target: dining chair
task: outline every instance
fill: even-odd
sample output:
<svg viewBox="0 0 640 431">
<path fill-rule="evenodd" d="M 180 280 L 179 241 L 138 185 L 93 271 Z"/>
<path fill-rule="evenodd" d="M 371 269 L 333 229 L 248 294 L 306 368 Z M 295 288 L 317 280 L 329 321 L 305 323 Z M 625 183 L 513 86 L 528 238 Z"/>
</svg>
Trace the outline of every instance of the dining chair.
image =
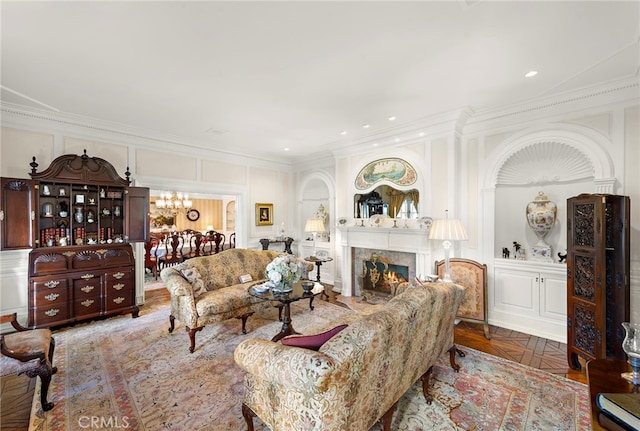
<svg viewBox="0 0 640 431">
<path fill-rule="evenodd" d="M 189 241 L 190 247 L 188 252 L 185 251 L 183 254 L 185 259 L 189 259 L 194 257 L 198 257 L 203 255 L 203 245 L 204 245 L 203 241 L 206 237 L 200 232 L 194 232 Z"/>
<path fill-rule="evenodd" d="M 233 249 L 234 248 L 236 247 L 236 233 L 234 232 L 229 235 L 229 248 Z"/>
<path fill-rule="evenodd" d="M 144 259 L 145 270 L 150 269 L 156 281 L 158 278 L 158 263 L 157 252 L 160 245 L 160 241 L 155 237 L 150 236 L 148 241 L 145 241 L 144 245 L 145 251 L 145 261 Z"/>
<path fill-rule="evenodd" d="M 225 239 L 226 239 L 225 235 L 219 232 L 215 232 L 213 236 L 213 238 L 215 245 L 214 253 L 216 254 L 223 250 L 224 248 Z"/>
<path fill-rule="evenodd" d="M 0 324 L 10 323 L 16 331 L 0 335 L 0 377 L 24 374 L 31 378 L 40 377 L 41 387 L 40 396 L 42 411 L 48 411 L 54 407 L 54 403 L 47 401 L 49 385 L 52 377 L 58 370 L 52 365 L 55 345 L 55 341 L 49 329 L 29 329 L 24 327 L 17 322 L 17 313 L 0 316 Z"/>
<path fill-rule="evenodd" d="M 184 238 L 181 234 L 177 233 L 173 233 L 166 238 L 164 246 L 165 246 L 165 255 L 157 259 L 160 265 L 160 269 L 180 263 L 184 261 L 183 249 L 184 245 Z"/>
</svg>

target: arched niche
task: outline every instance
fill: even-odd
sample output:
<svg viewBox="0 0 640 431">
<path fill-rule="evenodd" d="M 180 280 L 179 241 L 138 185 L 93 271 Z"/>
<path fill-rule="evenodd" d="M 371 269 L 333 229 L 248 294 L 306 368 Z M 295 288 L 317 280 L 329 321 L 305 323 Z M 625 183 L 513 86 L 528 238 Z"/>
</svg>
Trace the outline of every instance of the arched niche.
<svg viewBox="0 0 640 431">
<path fill-rule="evenodd" d="M 417 163 L 413 163 L 405 157 L 390 156 L 379 156 L 362 163 L 354 176 L 353 213 L 354 218 L 367 218 L 379 214 L 395 218 L 418 218 L 421 206 L 421 200 L 424 188 L 423 183 L 425 177 L 420 173 Z"/>
<path fill-rule="evenodd" d="M 300 238 L 305 239 L 309 234 L 304 232 L 305 223 L 307 219 L 317 217 L 324 210 L 324 216 L 326 233 L 317 236 L 317 241 L 327 241 L 331 238 L 335 209 L 335 189 L 333 181 L 327 173 L 320 171 L 310 173 L 300 184 L 298 200 L 299 206 L 298 210 L 301 229 L 301 234 Z"/>
<path fill-rule="evenodd" d="M 544 191 L 558 206 L 557 224 L 545 240 L 552 245 L 554 254 L 566 250 L 566 198 L 582 193 L 614 193 L 616 182 L 613 170 L 613 161 L 605 149 L 611 147 L 611 143 L 607 137 L 598 132 L 583 126 L 556 124 L 543 129 L 531 129 L 513 136 L 504 142 L 487 161 L 482 198 L 482 207 L 487 210 L 482 216 L 484 253 L 487 262 L 501 255 L 502 247 L 510 246 L 513 241 L 524 242 L 523 246 L 530 247 L 538 240 L 526 224 L 525 213 L 526 203 L 534 199 L 538 191 Z"/>
</svg>

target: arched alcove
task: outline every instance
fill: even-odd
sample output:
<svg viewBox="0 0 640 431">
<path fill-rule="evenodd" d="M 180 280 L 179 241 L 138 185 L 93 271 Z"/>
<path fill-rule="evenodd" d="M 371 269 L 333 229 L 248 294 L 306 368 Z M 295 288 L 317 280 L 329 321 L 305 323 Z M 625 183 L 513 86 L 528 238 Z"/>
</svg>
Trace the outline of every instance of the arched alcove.
<svg viewBox="0 0 640 431">
<path fill-rule="evenodd" d="M 548 236 L 554 250 L 562 252 L 566 247 L 566 199 L 580 193 L 614 193 L 615 181 L 612 159 L 605 149 L 611 144 L 608 138 L 598 132 L 583 126 L 555 124 L 553 128 L 527 130 L 513 136 L 504 142 L 487 162 L 483 194 L 483 207 L 489 210 L 484 214 L 483 231 L 486 236 L 483 240 L 486 261 L 501 256 L 502 247 L 510 247 L 515 240 L 525 246 L 532 245 L 536 238 L 533 232 L 528 228 L 525 217 L 526 204 L 534 198 L 540 190 L 559 206 L 556 226 Z"/>
<path fill-rule="evenodd" d="M 550 127 L 526 130 L 505 140 L 484 163 L 484 174 L 479 219 L 482 224 L 479 242 L 482 246 L 482 258 L 488 267 L 489 320 L 491 324 L 566 343 L 566 267 L 558 262 L 557 252 L 563 253 L 566 249 L 566 203 L 568 198 L 583 193 L 614 193 L 616 182 L 611 155 L 606 151 L 613 146 L 607 137 L 587 127 L 567 124 L 555 124 Z M 532 249 L 538 239 L 527 223 L 526 207 L 541 191 L 558 206 L 555 225 L 544 240 L 551 247 L 551 256 L 535 256 Z M 525 260 L 514 259 L 514 240 L 525 250 Z M 509 258 L 504 258 L 502 252 L 505 247 L 510 254 Z"/>
</svg>

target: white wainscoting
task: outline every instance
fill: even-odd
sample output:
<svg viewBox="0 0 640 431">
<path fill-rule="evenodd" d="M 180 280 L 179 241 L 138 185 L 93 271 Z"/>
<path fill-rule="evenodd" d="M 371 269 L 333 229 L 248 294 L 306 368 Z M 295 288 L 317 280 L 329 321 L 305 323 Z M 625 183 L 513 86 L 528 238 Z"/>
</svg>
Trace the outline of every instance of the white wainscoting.
<svg viewBox="0 0 640 431">
<path fill-rule="evenodd" d="M 567 317 L 566 284 L 567 270 L 565 264 L 539 262 L 533 261 L 523 261 L 512 259 L 495 259 L 494 266 L 493 283 L 489 282 L 489 324 L 565 343 L 567 334 Z"/>
<path fill-rule="evenodd" d="M 0 313 L 4 315 L 16 312 L 20 323 L 26 326 L 27 322 L 28 292 L 28 259 L 30 250 L 20 250 L 16 251 L 6 251 L 0 252 Z"/>
</svg>

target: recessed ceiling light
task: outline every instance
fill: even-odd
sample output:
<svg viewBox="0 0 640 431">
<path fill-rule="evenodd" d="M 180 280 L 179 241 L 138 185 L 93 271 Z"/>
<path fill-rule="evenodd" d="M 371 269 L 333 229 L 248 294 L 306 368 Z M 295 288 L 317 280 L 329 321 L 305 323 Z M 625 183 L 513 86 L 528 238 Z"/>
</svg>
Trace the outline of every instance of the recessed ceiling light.
<svg viewBox="0 0 640 431">
<path fill-rule="evenodd" d="M 285 146 L 284 151 L 289 151 L 289 149 L 290 148 L 286 147 Z"/>
<path fill-rule="evenodd" d="M 525 74 L 525 77 L 529 78 L 532 77 L 536 76 L 538 73 L 537 71 L 533 70 L 530 71 Z"/>
<path fill-rule="evenodd" d="M 397 143 L 401 140 L 399 138 L 395 138 L 395 142 Z"/>
<path fill-rule="evenodd" d="M 347 133 L 348 132 L 344 130 L 339 133 L 342 135 L 346 135 Z"/>
<path fill-rule="evenodd" d="M 419 137 L 423 137 L 424 136 L 424 132 L 420 132 L 419 135 Z"/>
<path fill-rule="evenodd" d="M 373 147 L 377 147 L 378 145 L 378 143 L 374 143 L 373 146 Z"/>
<path fill-rule="evenodd" d="M 364 124 L 361 126 L 365 129 L 368 129 L 370 126 L 370 124 Z"/>
<path fill-rule="evenodd" d="M 391 116 L 389 117 L 388 118 L 389 121 L 394 121 L 396 118 L 396 116 Z"/>
</svg>

